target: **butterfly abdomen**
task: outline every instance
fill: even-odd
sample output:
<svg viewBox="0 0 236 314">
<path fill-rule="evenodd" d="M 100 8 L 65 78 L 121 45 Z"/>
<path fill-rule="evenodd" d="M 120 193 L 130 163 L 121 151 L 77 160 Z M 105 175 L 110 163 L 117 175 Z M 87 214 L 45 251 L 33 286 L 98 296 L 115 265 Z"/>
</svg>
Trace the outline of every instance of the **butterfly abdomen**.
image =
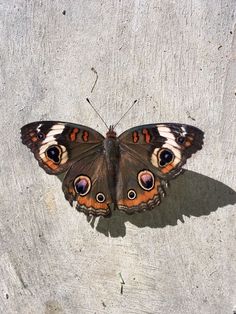
<svg viewBox="0 0 236 314">
<path fill-rule="evenodd" d="M 119 150 L 119 143 L 116 137 L 112 138 L 107 137 L 104 141 L 104 151 L 106 158 L 106 162 L 108 174 L 108 182 L 111 193 L 111 197 L 114 204 L 115 203 L 116 197 L 116 187 L 117 177 L 119 162 L 120 153 Z"/>
</svg>

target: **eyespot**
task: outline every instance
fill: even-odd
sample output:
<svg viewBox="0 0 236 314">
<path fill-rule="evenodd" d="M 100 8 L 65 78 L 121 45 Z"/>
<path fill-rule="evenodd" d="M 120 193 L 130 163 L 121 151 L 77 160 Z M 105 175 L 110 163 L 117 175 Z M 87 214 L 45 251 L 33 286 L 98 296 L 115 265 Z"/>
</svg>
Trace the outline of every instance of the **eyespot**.
<svg viewBox="0 0 236 314">
<path fill-rule="evenodd" d="M 163 167 L 172 162 L 174 158 L 174 154 L 170 150 L 166 149 L 161 149 L 163 150 L 160 150 L 158 155 L 159 159 L 159 164 L 162 168 Z"/>
<path fill-rule="evenodd" d="M 104 194 L 100 192 L 98 194 L 97 192 L 96 199 L 99 203 L 103 203 L 105 200 L 106 199 Z"/>
<path fill-rule="evenodd" d="M 58 146 L 52 145 L 54 146 L 49 146 L 45 152 L 46 156 L 55 163 L 60 163 L 61 158 L 61 154 L 62 152 L 60 146 Z"/>
<path fill-rule="evenodd" d="M 144 170 L 138 173 L 138 182 L 142 189 L 146 190 L 148 191 L 153 189 L 154 187 L 154 176 L 151 171 L 146 170 Z"/>
<path fill-rule="evenodd" d="M 38 140 L 39 139 L 40 140 L 44 140 L 45 138 L 45 134 L 40 131 L 37 133 Z"/>
<path fill-rule="evenodd" d="M 177 142 L 180 144 L 184 144 L 185 140 L 185 137 L 184 136 L 180 136 L 177 138 Z"/>
<path fill-rule="evenodd" d="M 83 175 L 79 175 L 74 181 L 74 186 L 75 190 L 80 196 L 84 196 L 89 193 L 89 192 L 91 188 L 91 181 L 89 177 Z"/>
<path fill-rule="evenodd" d="M 135 190 L 130 189 L 127 194 L 128 198 L 131 200 L 135 199 L 137 195 L 137 192 L 136 194 Z"/>
</svg>

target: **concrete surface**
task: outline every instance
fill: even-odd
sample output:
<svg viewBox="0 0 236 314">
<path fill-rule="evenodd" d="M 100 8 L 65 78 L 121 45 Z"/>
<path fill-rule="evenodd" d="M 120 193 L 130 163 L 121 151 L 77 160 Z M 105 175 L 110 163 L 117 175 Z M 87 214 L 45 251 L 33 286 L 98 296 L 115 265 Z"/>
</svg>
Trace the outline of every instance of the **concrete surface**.
<svg viewBox="0 0 236 314">
<path fill-rule="evenodd" d="M 0 241 L 0 313 L 112 313 L 132 313 L 223 314 L 236 312 L 236 296 L 235 167 L 236 55 L 235 0 L 214 1 L 162 1 L 152 0 L 118 1 L 1 0 L 0 5 L 1 132 Z M 117 213 L 109 220 L 99 219 L 88 221 L 84 215 L 77 212 L 65 201 L 60 180 L 44 173 L 25 146 L 21 145 L 19 132 L 21 125 L 41 119 L 72 121 L 88 125 L 105 134 L 105 127 L 85 101 L 86 96 L 91 99 L 108 124 L 115 123 L 135 99 L 140 100 L 136 106 L 118 126 L 117 131 L 121 132 L 129 127 L 145 123 L 174 121 L 196 125 L 206 132 L 205 147 L 188 162 L 186 173 L 172 183 L 162 206 L 149 213 L 132 216 Z M 121 276 L 125 283 L 121 294 Z M 97 71 L 99 76 L 93 89 Z"/>
</svg>

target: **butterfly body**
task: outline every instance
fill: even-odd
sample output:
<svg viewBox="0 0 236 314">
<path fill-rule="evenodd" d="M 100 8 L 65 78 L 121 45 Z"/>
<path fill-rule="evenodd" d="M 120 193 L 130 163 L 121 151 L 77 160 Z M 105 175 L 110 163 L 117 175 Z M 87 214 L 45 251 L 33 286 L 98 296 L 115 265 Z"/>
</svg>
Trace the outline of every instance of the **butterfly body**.
<svg viewBox="0 0 236 314">
<path fill-rule="evenodd" d="M 42 168 L 49 174 L 57 175 L 63 173 L 65 174 L 62 186 L 66 199 L 72 204 L 76 201 L 76 208 L 88 215 L 103 216 L 109 216 L 112 211 L 112 207 L 130 213 L 138 212 L 151 209 L 160 203 L 164 192 L 166 182 L 174 178 L 182 171 L 182 167 L 191 155 L 202 148 L 203 140 L 203 132 L 195 127 L 187 125 L 174 123 L 155 124 L 143 125 L 129 129 L 117 137 L 114 127 L 110 127 L 105 137 L 96 131 L 85 126 L 71 123 L 55 121 L 40 121 L 25 125 L 21 130 L 22 142 L 30 148 Z"/>
<path fill-rule="evenodd" d="M 116 202 L 116 181 L 118 170 L 119 160 L 120 156 L 119 145 L 116 133 L 113 128 L 114 127 L 110 126 L 105 138 L 103 142 L 104 148 L 104 152 L 106 159 L 107 168 L 108 176 L 107 181 L 108 179 L 108 184 L 110 188 L 110 190 L 112 202 L 114 205 Z"/>
</svg>

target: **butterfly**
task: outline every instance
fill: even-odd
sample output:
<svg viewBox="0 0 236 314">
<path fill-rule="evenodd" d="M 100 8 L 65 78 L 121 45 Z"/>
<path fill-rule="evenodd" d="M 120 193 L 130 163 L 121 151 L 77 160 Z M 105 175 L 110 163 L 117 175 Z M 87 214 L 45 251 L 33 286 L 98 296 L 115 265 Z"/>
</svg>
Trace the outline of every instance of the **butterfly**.
<svg viewBox="0 0 236 314">
<path fill-rule="evenodd" d="M 48 174 L 55 175 L 64 174 L 62 189 L 71 206 L 76 202 L 76 209 L 88 215 L 101 216 L 110 216 L 114 208 L 129 214 L 149 210 L 160 204 L 167 182 L 181 173 L 182 167 L 188 158 L 202 148 L 204 133 L 196 127 L 184 124 L 170 123 L 148 124 L 130 128 L 117 137 L 114 127 L 110 126 L 105 137 L 92 128 L 78 124 L 56 121 L 40 121 L 27 124 L 21 128 L 22 141 L 33 153 L 39 164 Z"/>
</svg>

